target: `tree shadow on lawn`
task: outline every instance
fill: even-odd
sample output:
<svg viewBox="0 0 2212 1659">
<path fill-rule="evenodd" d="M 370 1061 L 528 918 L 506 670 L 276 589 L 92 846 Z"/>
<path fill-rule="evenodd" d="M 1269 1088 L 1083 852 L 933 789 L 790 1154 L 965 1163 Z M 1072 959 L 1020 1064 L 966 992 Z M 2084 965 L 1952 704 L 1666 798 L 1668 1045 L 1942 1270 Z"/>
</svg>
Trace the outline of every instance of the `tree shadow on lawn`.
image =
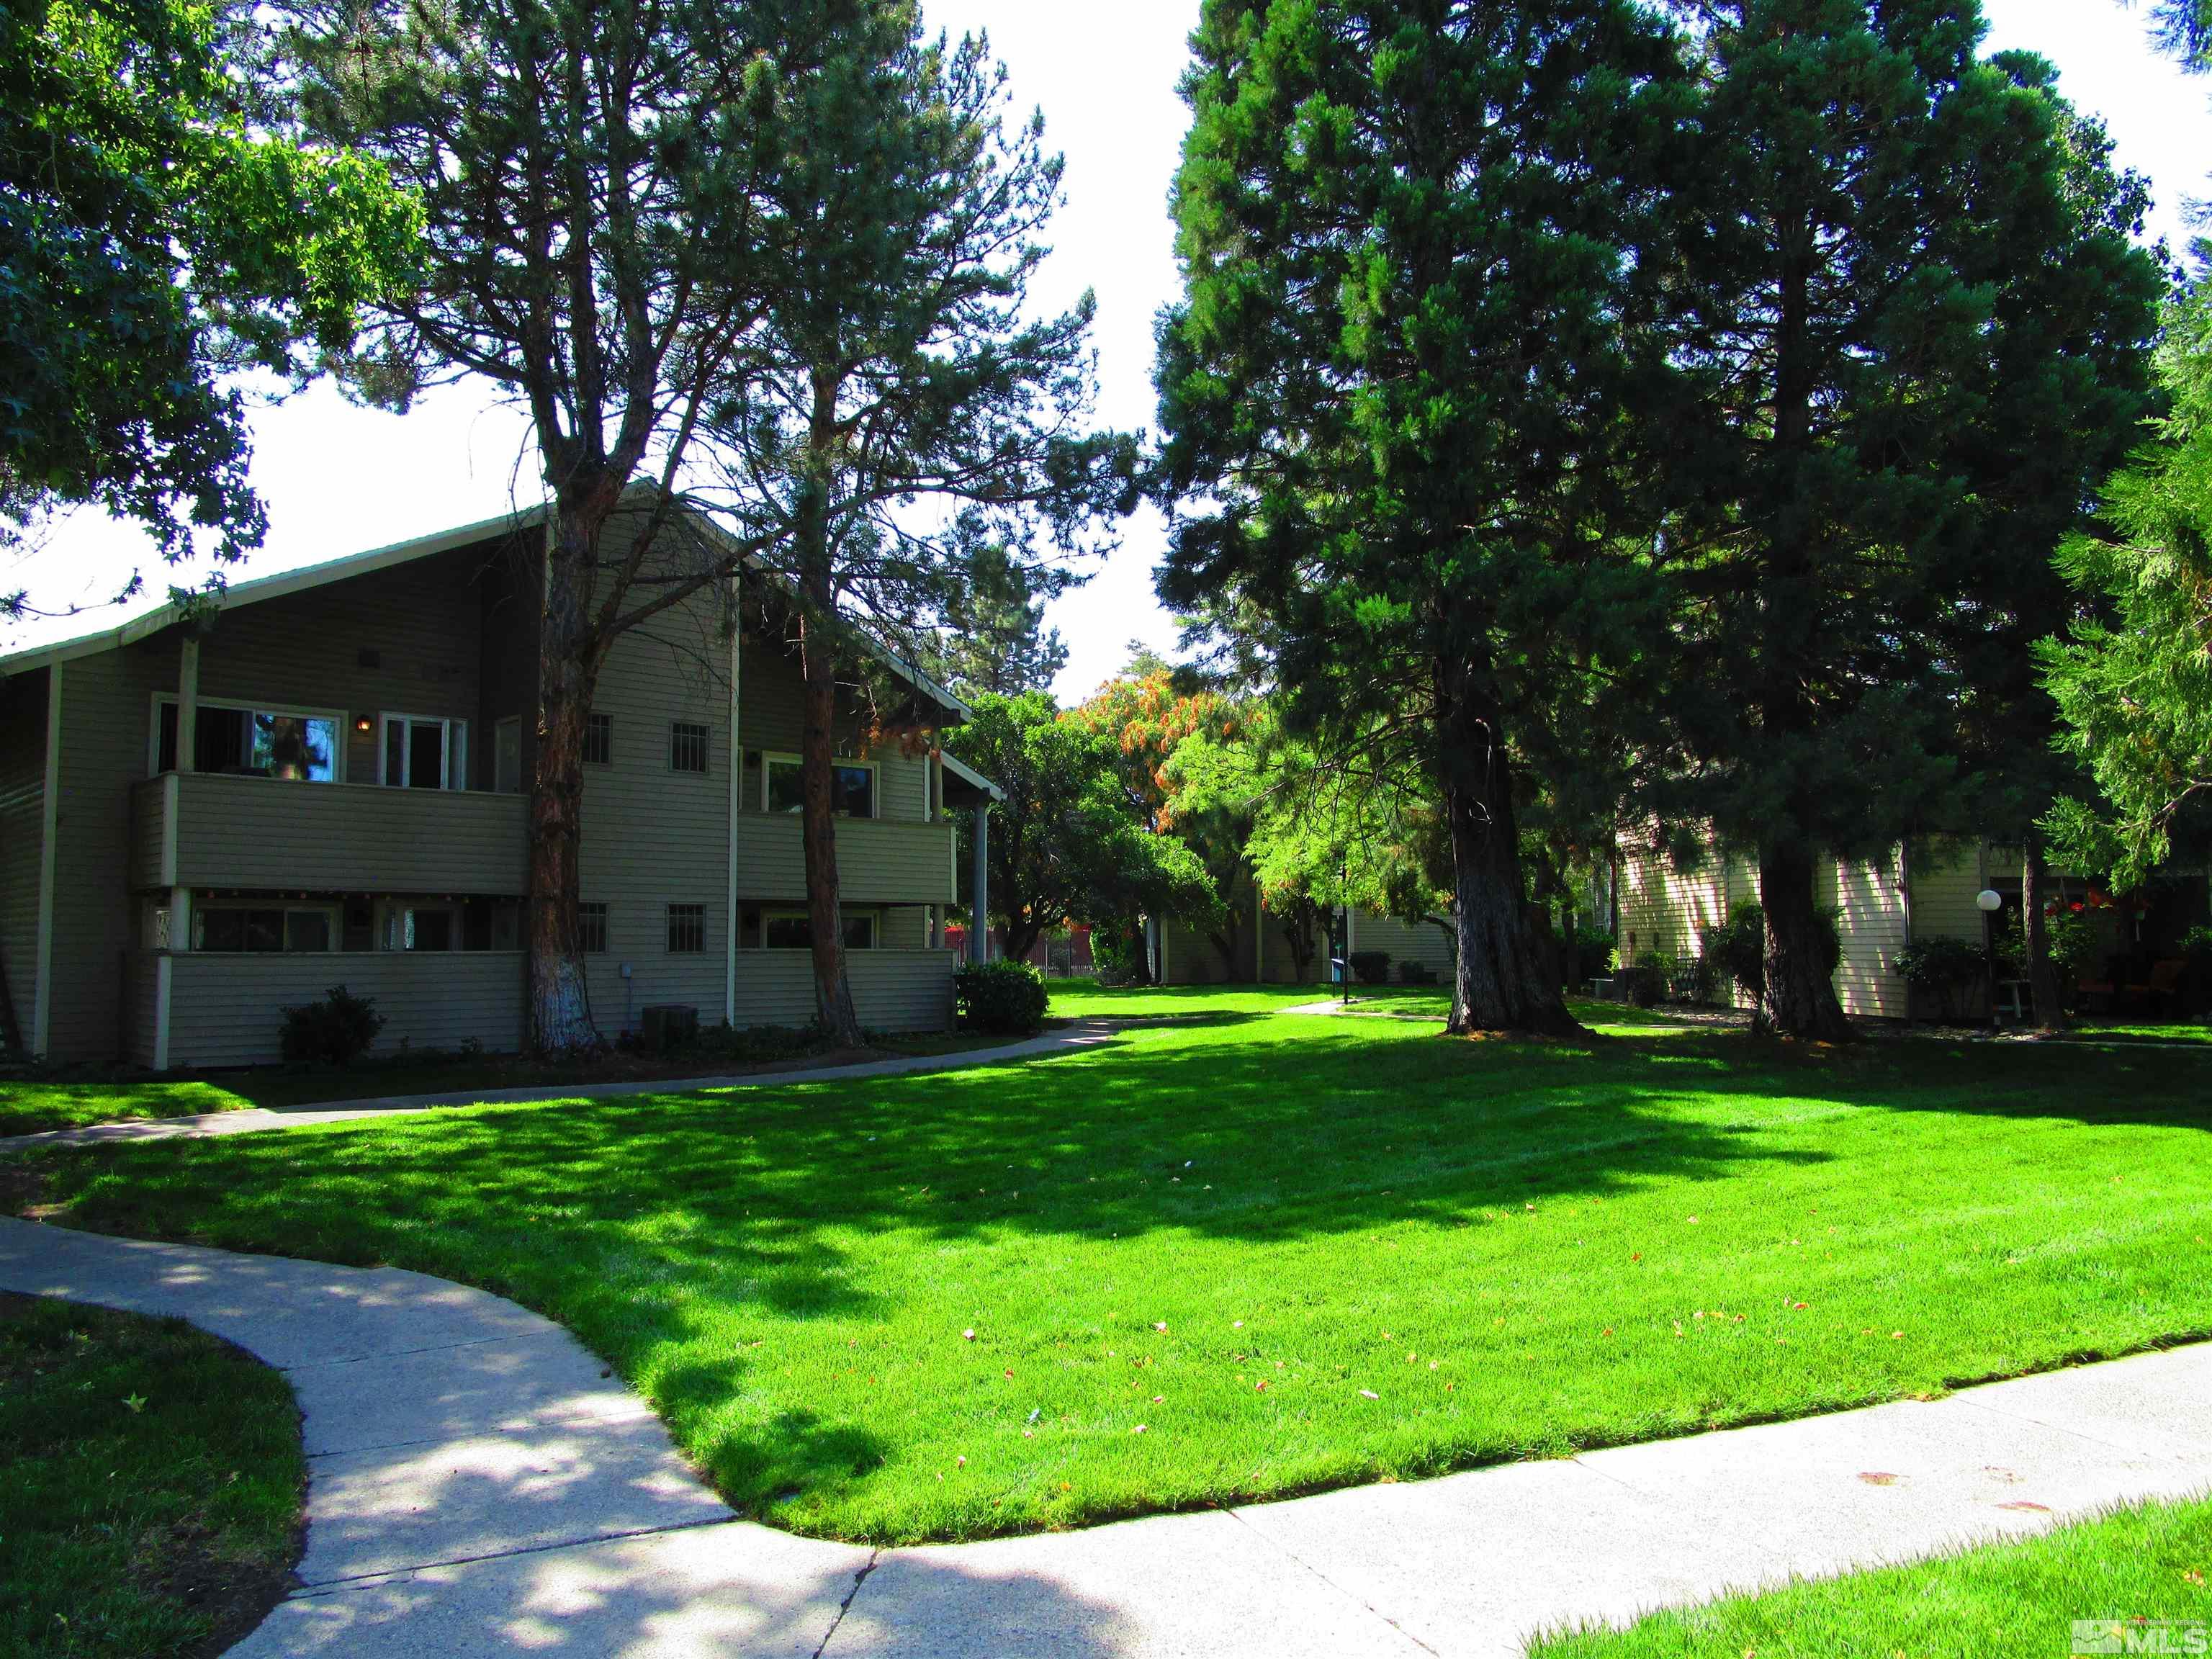
<svg viewBox="0 0 2212 1659">
<path fill-rule="evenodd" d="M 1358 1235 L 1401 1224 L 1470 1228 L 1532 1205 L 1802 1170 L 1897 1153 L 1875 1176 L 1892 1202 L 1910 1202 L 1917 1152 L 1861 1111 L 2053 1119 L 2085 1124 L 2211 1128 L 2202 1057 L 1909 1046 L 1802 1051 L 1727 1033 L 1556 1043 L 1455 1042 L 1407 1027 L 1229 1018 L 1200 1032 L 1161 1033 L 1049 1062 L 906 1078 L 453 1113 L 244 1137 L 71 1150 L 37 1160 L 69 1224 L 343 1263 L 403 1265 L 508 1294 L 582 1334 L 655 1401 L 684 1444 L 713 1447 L 717 1486 L 771 1520 L 776 1495 L 827 1492 L 868 1473 L 899 1448 L 866 1427 L 800 1413 L 733 1427 L 727 1417 L 777 1319 L 889 1326 L 931 1277 L 938 1252 L 1177 1236 L 1266 1245 Z"/>
<path fill-rule="evenodd" d="M 921 1230 L 948 1241 L 989 1231 L 1124 1239 L 1158 1228 L 1261 1242 L 1322 1235 L 1413 1218 L 1450 1222 L 1497 1206 L 1678 1179 L 1711 1179 L 1747 1163 L 1814 1164 L 1828 1154 L 1772 1133 L 1778 1109 L 1844 1108 L 2212 1128 L 2199 1056 L 1997 1052 L 1981 1048 L 1798 1051 L 1732 1035 L 1596 1039 L 1587 1044 L 1470 1043 L 1324 1023 L 1245 1041 L 1246 1017 L 1228 1016 L 1194 1041 L 1133 1042 L 1042 1063 L 897 1079 L 465 1112 L 222 1140 L 113 1147 L 46 1161 L 45 1172 L 73 1223 L 344 1261 L 453 1260 L 465 1241 L 474 1280 L 528 1297 L 541 1270 L 572 1284 L 574 1249 L 678 1274 L 709 1266 L 744 1296 L 798 1317 L 865 1312 L 846 1250 L 823 1234 Z"/>
</svg>

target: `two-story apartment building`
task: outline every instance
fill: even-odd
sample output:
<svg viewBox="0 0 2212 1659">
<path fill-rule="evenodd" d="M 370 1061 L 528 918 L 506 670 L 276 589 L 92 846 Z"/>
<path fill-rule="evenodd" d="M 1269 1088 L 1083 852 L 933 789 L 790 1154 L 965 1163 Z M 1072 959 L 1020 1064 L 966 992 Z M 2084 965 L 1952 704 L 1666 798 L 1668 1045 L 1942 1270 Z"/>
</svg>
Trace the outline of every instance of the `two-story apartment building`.
<svg viewBox="0 0 2212 1659">
<path fill-rule="evenodd" d="M 210 620 L 164 607 L 119 628 L 0 655 L 0 969 L 20 1048 L 58 1062 L 118 1059 L 165 1069 L 276 1059 L 283 1011 L 340 985 L 374 998 L 389 1021 L 379 1047 L 515 1048 L 523 1037 L 528 780 L 533 763 L 542 517 L 524 513 L 231 587 Z M 611 1036 L 655 1004 L 689 1005 L 707 1023 L 802 1024 L 814 1017 L 797 792 L 801 687 L 796 658 L 726 585 L 716 584 L 618 640 L 602 673 L 586 737 L 580 884 L 592 1012 Z M 841 707 L 838 848 L 853 991 L 863 1024 L 884 1030 L 942 1028 L 951 1021 L 953 954 L 943 946 L 944 910 L 955 901 L 955 811 L 987 805 L 993 787 L 938 754 L 927 733 L 966 717 L 961 703 L 915 671 L 878 653 L 902 694 L 896 721 L 870 720 L 856 693 Z"/>
</svg>

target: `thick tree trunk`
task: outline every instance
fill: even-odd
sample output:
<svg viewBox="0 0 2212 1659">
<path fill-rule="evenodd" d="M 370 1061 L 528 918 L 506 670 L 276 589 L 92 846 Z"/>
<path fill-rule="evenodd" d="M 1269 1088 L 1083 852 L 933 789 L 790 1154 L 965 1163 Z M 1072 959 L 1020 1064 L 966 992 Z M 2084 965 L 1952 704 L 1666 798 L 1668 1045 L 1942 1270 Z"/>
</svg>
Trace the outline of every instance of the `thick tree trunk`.
<svg viewBox="0 0 2212 1659">
<path fill-rule="evenodd" d="M 1501 725 L 1493 710 L 1476 701 L 1470 673 L 1448 676 L 1438 699 L 1446 775 L 1444 794 L 1454 858 L 1458 951 L 1449 1031 L 1456 1036 L 1480 1030 L 1571 1034 L 1580 1030 L 1566 1009 L 1555 974 L 1531 924 L 1531 908 L 1524 897 L 1510 766 Z"/>
<path fill-rule="evenodd" d="M 2041 1030 L 2057 1031 L 2069 1029 L 2071 1023 L 2063 1008 L 2059 978 L 2049 949 L 2049 932 L 2045 910 L 2044 890 L 2048 874 L 2045 842 L 2039 830 L 2031 824 L 2025 844 L 2022 878 L 2022 897 L 2027 965 L 2035 1021 Z"/>
<path fill-rule="evenodd" d="M 1817 909 L 1814 893 L 1815 859 L 1808 849 L 1770 844 L 1760 848 L 1760 889 L 1765 927 L 1765 992 L 1769 1009 L 1778 1030 L 1803 1039 L 1835 1042 L 1852 1042 L 1856 1035 L 1842 1010 L 1833 984 L 1824 925 Z"/>
<path fill-rule="evenodd" d="M 1028 917 L 1024 908 L 1010 904 L 1006 915 L 1004 946 L 1006 959 L 1022 962 L 1028 958 L 1043 932 L 1042 925 Z"/>
<path fill-rule="evenodd" d="M 612 489 L 556 505 L 549 528 L 540 625 L 538 696 L 529 842 L 528 974 L 529 1042 L 539 1054 L 587 1053 L 605 1046 L 591 1014 L 580 923 L 579 884 L 583 744 L 600 654 L 584 613 L 584 580 L 616 494 Z"/>
<path fill-rule="evenodd" d="M 832 793 L 835 757 L 836 672 L 839 647 L 817 615 L 810 609 L 802 623 L 803 716 L 801 746 L 803 848 L 812 963 L 815 975 L 818 1023 L 823 1031 L 840 1044 L 856 1047 L 864 1040 L 847 976 Z"/>
</svg>

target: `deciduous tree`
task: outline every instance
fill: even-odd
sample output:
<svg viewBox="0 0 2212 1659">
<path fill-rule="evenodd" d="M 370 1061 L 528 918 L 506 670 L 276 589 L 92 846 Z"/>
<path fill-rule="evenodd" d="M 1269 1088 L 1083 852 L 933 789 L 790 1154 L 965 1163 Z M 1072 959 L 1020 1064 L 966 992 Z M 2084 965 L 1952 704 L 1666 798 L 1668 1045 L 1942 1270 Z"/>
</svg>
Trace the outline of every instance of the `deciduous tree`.
<svg viewBox="0 0 2212 1659">
<path fill-rule="evenodd" d="M 296 384 L 314 369 L 316 355 L 349 346 L 362 306 L 411 283 L 418 215 L 379 162 L 344 150 L 305 147 L 258 125 L 259 84 L 249 21 L 231 9 L 173 0 L 13 0 L 0 15 L 0 548 L 18 541 L 50 507 L 89 502 L 144 525 L 165 562 L 179 566 L 205 547 L 212 585 L 262 539 L 265 515 L 248 482 L 245 400 L 230 375 L 255 369 Z M 29 592 L 0 591 L 0 621 L 38 609 Z M 141 586 L 135 570 L 118 586 L 125 599 Z"/>
</svg>

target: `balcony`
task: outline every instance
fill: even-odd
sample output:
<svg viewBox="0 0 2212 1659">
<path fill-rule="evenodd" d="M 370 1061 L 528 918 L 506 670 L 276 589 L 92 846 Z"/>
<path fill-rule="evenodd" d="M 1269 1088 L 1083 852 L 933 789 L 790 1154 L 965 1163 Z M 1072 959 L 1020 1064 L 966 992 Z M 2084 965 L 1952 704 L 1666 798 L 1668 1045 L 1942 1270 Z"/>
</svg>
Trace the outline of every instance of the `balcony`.
<svg viewBox="0 0 2212 1659">
<path fill-rule="evenodd" d="M 527 802 L 520 795 L 283 781 L 257 777 L 171 773 L 135 787 L 131 872 L 133 887 L 370 893 L 450 893 L 492 896 L 520 896 L 526 892 Z"/>
<path fill-rule="evenodd" d="M 840 818 L 836 830 L 841 897 L 846 904 L 933 904 L 956 902 L 954 825 L 949 821 Z M 735 836 L 739 897 L 748 901 L 799 901 L 805 893 L 800 823 L 796 814 L 741 813 Z"/>
</svg>

